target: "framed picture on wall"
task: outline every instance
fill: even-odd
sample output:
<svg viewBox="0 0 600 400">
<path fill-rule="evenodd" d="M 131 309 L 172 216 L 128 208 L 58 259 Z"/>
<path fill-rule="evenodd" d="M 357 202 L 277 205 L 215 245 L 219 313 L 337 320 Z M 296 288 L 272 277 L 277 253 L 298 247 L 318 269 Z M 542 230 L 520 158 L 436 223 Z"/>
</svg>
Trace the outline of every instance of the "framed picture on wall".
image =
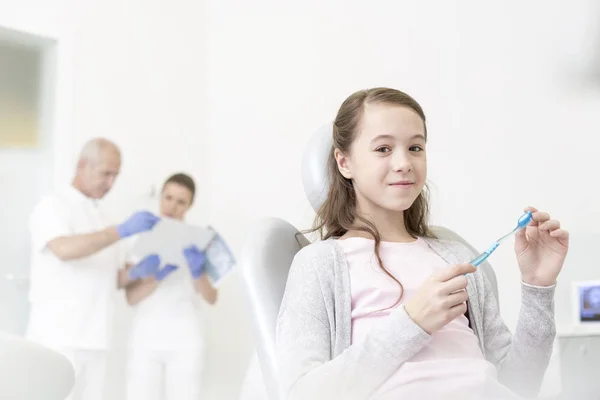
<svg viewBox="0 0 600 400">
<path fill-rule="evenodd" d="M 22 36 L 17 40 L 14 34 L 10 36 L 0 29 L 0 149 L 26 149 L 37 148 L 40 144 L 40 135 L 43 107 L 46 107 L 43 86 L 46 72 L 43 67 L 44 48 L 39 45 L 32 45 Z"/>
<path fill-rule="evenodd" d="M 576 329 L 581 330 L 600 332 L 600 280 L 595 281 L 579 281 L 573 282 L 572 296 L 574 321 Z"/>
</svg>

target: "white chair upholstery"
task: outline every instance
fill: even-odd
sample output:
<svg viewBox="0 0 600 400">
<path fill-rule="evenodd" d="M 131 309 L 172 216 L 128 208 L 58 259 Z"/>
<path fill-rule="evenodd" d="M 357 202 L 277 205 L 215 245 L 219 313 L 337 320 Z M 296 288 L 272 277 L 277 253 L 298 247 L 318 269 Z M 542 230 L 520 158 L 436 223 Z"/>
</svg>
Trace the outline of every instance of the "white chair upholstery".
<svg viewBox="0 0 600 400">
<path fill-rule="evenodd" d="M 69 394 L 74 383 L 74 370 L 67 358 L 56 352 L 22 338 L 4 333 L 0 333 L 0 399 L 21 400 L 64 400 Z"/>
<path fill-rule="evenodd" d="M 269 399 L 274 400 L 282 399 L 277 382 L 277 366 L 274 346 L 276 321 L 290 266 L 296 253 L 310 242 L 296 228 L 284 220 L 276 218 L 268 218 L 257 222 L 249 231 L 239 261 L 251 311 L 251 320 L 255 339 L 257 358 Z M 311 206 L 316 210 L 326 198 L 329 185 L 327 174 L 327 161 L 332 144 L 332 124 L 327 124 L 320 128 L 313 136 L 305 149 L 302 168 L 304 189 Z M 478 253 L 471 245 L 456 233 L 443 227 L 432 227 L 433 232 L 440 238 L 460 241 L 472 249 L 474 254 Z M 480 266 L 485 272 L 497 292 L 496 276 L 490 266 L 485 263 Z M 253 384 L 245 383 L 253 391 L 258 390 L 259 384 L 255 382 Z M 257 399 L 259 394 L 248 394 L 247 398 Z M 258 376 L 255 370 L 253 376 Z"/>
</svg>

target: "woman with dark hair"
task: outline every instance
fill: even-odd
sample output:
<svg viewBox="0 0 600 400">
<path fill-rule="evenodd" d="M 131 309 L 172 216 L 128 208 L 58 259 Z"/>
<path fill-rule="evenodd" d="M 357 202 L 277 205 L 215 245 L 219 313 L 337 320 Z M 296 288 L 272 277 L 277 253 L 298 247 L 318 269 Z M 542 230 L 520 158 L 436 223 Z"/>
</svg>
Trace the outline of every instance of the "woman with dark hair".
<svg viewBox="0 0 600 400">
<path fill-rule="evenodd" d="M 211 305 L 217 301 L 217 291 L 211 284 L 205 272 L 206 257 L 203 251 L 192 245 L 184 250 L 187 268 L 170 264 L 162 265 L 158 255 L 150 255 L 127 266 L 121 273 L 120 284 L 125 290 L 128 303 L 136 308 L 130 338 L 130 352 L 128 370 L 127 400 L 198 400 L 201 396 L 201 378 L 204 353 L 203 329 L 199 307 L 199 296 Z M 183 221 L 187 212 L 192 206 L 195 195 L 195 183 L 191 177 L 181 172 L 168 178 L 162 188 L 160 202 L 160 217 Z"/>
</svg>

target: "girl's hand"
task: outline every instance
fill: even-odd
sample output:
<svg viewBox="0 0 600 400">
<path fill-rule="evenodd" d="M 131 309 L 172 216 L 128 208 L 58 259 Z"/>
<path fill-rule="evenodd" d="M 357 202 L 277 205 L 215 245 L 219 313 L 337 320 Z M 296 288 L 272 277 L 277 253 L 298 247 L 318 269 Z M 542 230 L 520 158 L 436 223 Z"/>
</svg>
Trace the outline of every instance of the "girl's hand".
<svg viewBox="0 0 600 400">
<path fill-rule="evenodd" d="M 528 284 L 538 286 L 550 286 L 554 285 L 559 274 L 562 269 L 569 245 L 569 233 L 560 227 L 559 221 L 550 219 L 550 214 L 541 212 L 532 207 L 526 207 L 525 212 L 532 211 L 532 222 L 525 228 L 516 233 L 515 250 L 523 281 Z"/>
<path fill-rule="evenodd" d="M 430 276 L 418 290 L 416 294 L 404 305 L 405 310 L 409 317 L 426 332 L 431 335 L 459 316 L 465 314 L 467 307 L 466 301 L 469 299 L 466 290 L 468 282 L 466 274 L 475 272 L 476 268 L 470 264 L 456 264 L 440 270 Z"/>
</svg>

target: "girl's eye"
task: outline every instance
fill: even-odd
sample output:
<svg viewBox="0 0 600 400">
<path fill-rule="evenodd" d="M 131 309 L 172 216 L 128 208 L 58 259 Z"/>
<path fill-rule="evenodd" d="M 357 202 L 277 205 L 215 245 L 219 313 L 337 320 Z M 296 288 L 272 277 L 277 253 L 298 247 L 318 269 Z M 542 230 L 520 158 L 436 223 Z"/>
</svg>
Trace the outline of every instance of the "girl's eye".
<svg viewBox="0 0 600 400">
<path fill-rule="evenodd" d="M 382 146 L 378 148 L 377 147 L 376 152 L 378 152 L 385 153 L 391 151 L 391 149 L 387 146 Z"/>
<path fill-rule="evenodd" d="M 423 148 L 420 146 L 412 146 L 408 149 L 411 151 L 415 151 L 418 152 L 423 151 Z"/>
</svg>

